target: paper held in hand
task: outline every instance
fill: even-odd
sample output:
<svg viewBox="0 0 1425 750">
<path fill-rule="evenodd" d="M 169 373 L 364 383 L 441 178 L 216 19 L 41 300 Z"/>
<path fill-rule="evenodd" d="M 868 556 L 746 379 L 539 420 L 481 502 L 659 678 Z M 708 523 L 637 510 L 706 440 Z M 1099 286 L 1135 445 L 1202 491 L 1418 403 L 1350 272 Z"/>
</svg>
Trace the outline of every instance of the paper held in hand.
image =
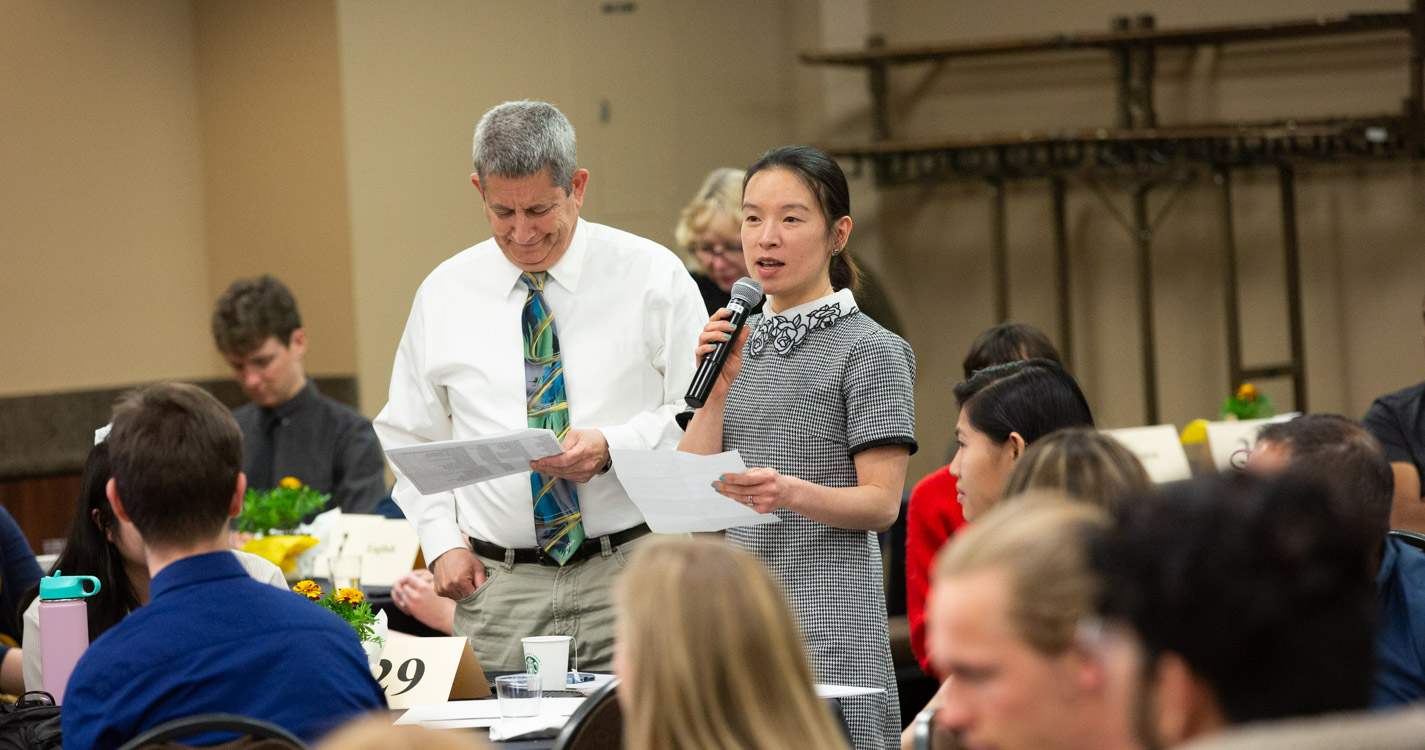
<svg viewBox="0 0 1425 750">
<path fill-rule="evenodd" d="M 552 430 L 526 428 L 470 439 L 440 441 L 388 450 L 386 454 L 394 466 L 423 494 L 428 495 L 501 477 L 529 471 L 528 462 L 565 452 Z"/>
<path fill-rule="evenodd" d="M 610 451 L 616 475 L 633 502 L 643 514 L 650 529 L 658 533 L 709 532 L 735 527 L 777 522 L 779 518 L 771 514 L 761 514 L 749 507 L 712 489 L 711 483 L 721 475 L 747 472 L 739 453 L 735 451 L 707 456 L 673 450 L 614 450 Z"/>
</svg>

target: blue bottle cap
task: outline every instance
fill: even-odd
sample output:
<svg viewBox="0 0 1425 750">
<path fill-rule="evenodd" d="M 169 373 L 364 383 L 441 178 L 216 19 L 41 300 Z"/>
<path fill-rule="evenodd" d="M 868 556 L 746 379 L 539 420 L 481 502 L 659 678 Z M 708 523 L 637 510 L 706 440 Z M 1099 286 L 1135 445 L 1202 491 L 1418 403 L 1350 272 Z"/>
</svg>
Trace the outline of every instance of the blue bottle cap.
<svg viewBox="0 0 1425 750">
<path fill-rule="evenodd" d="M 56 570 L 52 576 L 41 578 L 39 586 L 39 595 L 41 600 L 57 600 L 86 598 L 95 594 L 101 589 L 101 584 L 98 578 L 91 576 L 62 576 L 60 571 Z M 84 585 L 86 581 L 93 583 L 93 590 L 86 591 Z"/>
</svg>

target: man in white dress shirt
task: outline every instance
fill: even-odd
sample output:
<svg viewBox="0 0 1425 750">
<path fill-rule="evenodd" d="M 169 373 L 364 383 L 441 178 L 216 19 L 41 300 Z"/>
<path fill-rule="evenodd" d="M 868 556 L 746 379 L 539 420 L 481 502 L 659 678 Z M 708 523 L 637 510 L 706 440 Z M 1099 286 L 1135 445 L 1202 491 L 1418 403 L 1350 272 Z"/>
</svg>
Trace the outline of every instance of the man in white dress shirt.
<svg viewBox="0 0 1425 750">
<path fill-rule="evenodd" d="M 526 101 L 501 104 L 485 114 L 474 133 L 474 182 L 494 236 L 440 264 L 419 287 L 394 363 L 388 403 L 374 423 L 385 449 L 432 441 L 469 438 L 529 426 L 541 412 L 567 409 L 564 453 L 531 463 L 534 474 L 519 474 L 424 497 L 400 473 L 392 495 L 415 527 L 440 594 L 458 601 L 453 632 L 468 637 L 486 669 L 523 670 L 522 636 L 573 635 L 580 668 L 608 669 L 612 658 L 613 618 L 608 592 L 631 544 L 649 530 L 610 469 L 610 448 L 673 449 L 682 435 L 674 419 L 695 367 L 694 348 L 706 316 L 697 287 L 676 256 L 657 243 L 578 218 L 589 174 L 576 166 L 574 130 L 553 105 Z M 548 395 L 542 377 L 563 380 L 554 406 L 541 411 L 530 403 Z M 553 357 L 539 359 L 529 338 L 544 335 L 546 326 L 554 330 Z M 560 511 L 537 522 L 536 491 L 543 504 L 559 494 Z"/>
</svg>

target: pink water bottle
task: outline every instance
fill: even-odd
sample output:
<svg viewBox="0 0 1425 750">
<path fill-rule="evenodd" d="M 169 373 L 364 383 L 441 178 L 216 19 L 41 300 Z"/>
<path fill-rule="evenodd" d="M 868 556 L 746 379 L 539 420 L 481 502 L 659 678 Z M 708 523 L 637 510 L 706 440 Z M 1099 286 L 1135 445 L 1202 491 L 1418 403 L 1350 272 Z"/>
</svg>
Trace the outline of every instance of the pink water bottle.
<svg viewBox="0 0 1425 750">
<path fill-rule="evenodd" d="M 59 570 L 52 575 L 41 579 L 39 589 L 40 664 L 43 674 L 43 689 L 53 696 L 56 704 L 62 704 L 70 675 L 89 644 L 87 605 L 86 598 L 97 593 L 101 586 L 99 579 L 92 576 L 62 576 Z M 85 581 L 92 582 L 92 590 L 85 591 Z"/>
</svg>

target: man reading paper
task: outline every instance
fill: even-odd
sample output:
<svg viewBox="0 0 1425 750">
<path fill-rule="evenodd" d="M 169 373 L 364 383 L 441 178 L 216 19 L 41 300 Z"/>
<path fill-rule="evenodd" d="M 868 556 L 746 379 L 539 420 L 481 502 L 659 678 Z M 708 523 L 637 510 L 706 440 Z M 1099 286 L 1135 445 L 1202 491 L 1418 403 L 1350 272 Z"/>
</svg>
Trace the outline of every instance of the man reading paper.
<svg viewBox="0 0 1425 750">
<path fill-rule="evenodd" d="M 494 236 L 440 264 L 420 286 L 395 359 L 388 403 L 375 422 L 386 450 L 430 441 L 473 438 L 523 427 L 549 428 L 561 437 L 564 453 L 530 463 L 531 472 L 423 496 L 400 473 L 393 496 L 416 528 L 440 594 L 458 601 L 453 632 L 472 638 L 476 653 L 487 670 L 523 669 L 522 636 L 573 635 L 581 668 L 606 669 L 611 665 L 614 625 L 608 590 L 629 545 L 649 530 L 610 470 L 609 448 L 674 449 L 682 433 L 674 419 L 695 364 L 694 350 L 705 316 L 696 286 L 675 255 L 656 243 L 578 218 L 589 174 L 576 166 L 574 130 L 562 113 L 547 103 L 524 101 L 501 104 L 483 116 L 474 134 L 474 182 Z"/>
</svg>

